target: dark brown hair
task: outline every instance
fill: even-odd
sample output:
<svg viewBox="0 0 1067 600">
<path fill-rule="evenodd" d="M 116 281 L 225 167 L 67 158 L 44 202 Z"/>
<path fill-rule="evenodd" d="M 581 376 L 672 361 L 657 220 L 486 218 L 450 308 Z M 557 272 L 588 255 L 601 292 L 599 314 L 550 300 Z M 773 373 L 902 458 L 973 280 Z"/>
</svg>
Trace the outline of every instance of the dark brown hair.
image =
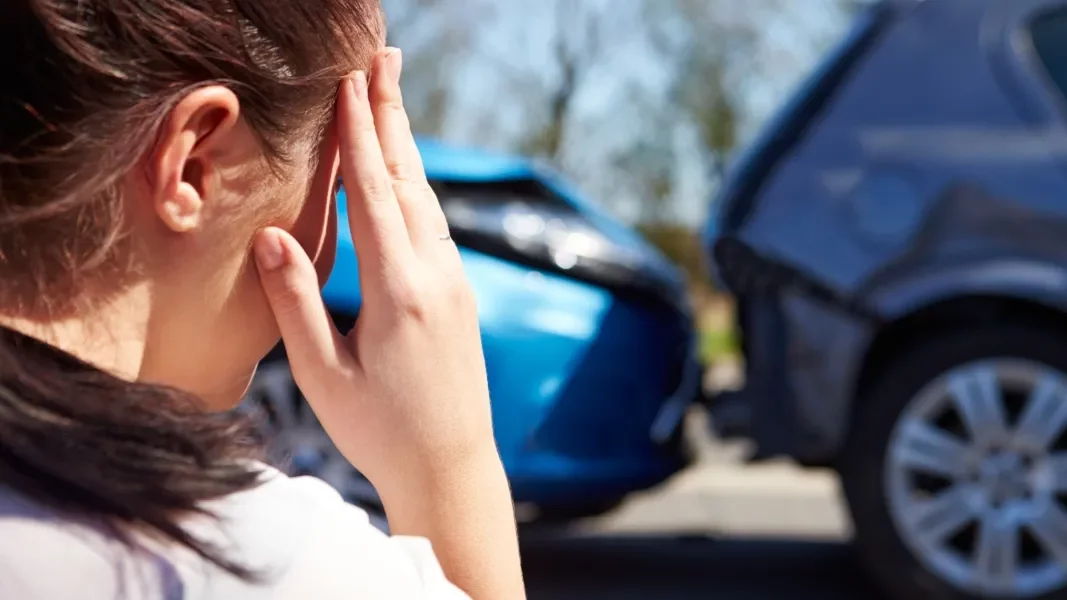
<svg viewBox="0 0 1067 600">
<path fill-rule="evenodd" d="M 129 247 L 118 185 L 153 147 L 158 129 L 175 103 L 192 89 L 215 82 L 230 87 L 240 99 L 243 116 L 259 136 L 272 167 L 290 162 L 293 143 L 320 138 L 332 111 L 336 87 L 342 73 L 367 66 L 384 33 L 378 0 L 4 0 L 0 13 L 0 271 L 0 314 L 42 321 L 73 314 L 83 302 L 123 288 L 141 275 Z M 256 486 L 258 475 L 245 459 L 259 456 L 251 425 L 239 414 L 205 414 L 194 397 L 177 390 L 122 380 L 33 339 L 2 328 L 0 332 L 0 485 L 72 514 L 102 520 L 123 536 L 134 526 L 183 545 L 236 574 L 247 576 L 248 572 L 184 531 L 180 524 L 184 514 L 200 512 L 203 501 Z"/>
</svg>

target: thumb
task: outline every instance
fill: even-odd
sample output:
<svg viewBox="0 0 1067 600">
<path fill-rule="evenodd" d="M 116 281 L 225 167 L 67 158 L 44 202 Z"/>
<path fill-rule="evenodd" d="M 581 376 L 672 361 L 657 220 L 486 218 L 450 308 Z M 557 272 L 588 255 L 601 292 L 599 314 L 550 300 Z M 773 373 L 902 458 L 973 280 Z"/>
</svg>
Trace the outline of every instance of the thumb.
<svg viewBox="0 0 1067 600">
<path fill-rule="evenodd" d="M 352 359 L 351 354 L 345 349 L 342 338 L 333 324 L 322 301 L 318 277 L 314 266 L 304 250 L 286 231 L 272 227 L 259 231 L 252 245 L 261 283 L 281 333 L 295 381 L 306 394 L 310 391 L 305 385 L 321 386 L 336 378 L 340 368 L 347 366 Z"/>
</svg>

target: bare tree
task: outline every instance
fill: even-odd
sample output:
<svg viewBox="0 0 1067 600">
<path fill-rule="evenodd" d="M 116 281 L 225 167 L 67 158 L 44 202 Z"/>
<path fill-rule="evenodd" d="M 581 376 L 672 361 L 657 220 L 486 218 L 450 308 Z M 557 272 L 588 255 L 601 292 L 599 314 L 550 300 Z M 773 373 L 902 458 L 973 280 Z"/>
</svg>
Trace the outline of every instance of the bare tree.
<svg viewBox="0 0 1067 600">
<path fill-rule="evenodd" d="M 405 87 L 415 128 L 422 133 L 445 136 L 463 129 L 466 140 L 544 158 L 617 206 L 640 207 L 626 212 L 641 220 L 661 221 L 675 219 L 680 182 L 692 182 L 695 167 L 709 187 L 721 181 L 730 156 L 754 119 L 748 96 L 752 83 L 785 81 L 769 91 L 778 95 L 806 68 L 816 50 L 796 48 L 820 45 L 836 25 L 821 16 L 825 11 L 861 8 L 868 0 L 753 0 L 745 2 L 734 0 L 544 0 L 538 3 L 515 3 L 510 0 L 383 0 L 390 18 L 390 41 L 405 49 Z M 548 19 L 548 60 L 527 57 L 498 37 L 487 46 L 479 22 L 494 28 L 517 25 L 521 32 L 528 18 L 540 26 Z M 771 37 L 769 24 L 793 21 L 803 30 L 786 42 Z M 481 96 L 459 86 L 457 73 L 478 73 Z M 602 114 L 586 109 L 589 97 L 610 109 Z M 640 69 L 652 69 L 658 76 L 648 81 Z M 626 62 L 636 55 L 642 67 Z"/>
<path fill-rule="evenodd" d="M 403 82 L 413 129 L 420 134 L 439 136 L 443 134 L 453 106 L 453 83 L 449 76 L 467 57 L 476 21 L 458 18 L 458 12 L 466 6 L 455 0 L 385 0 L 383 4 L 388 20 L 388 43 L 403 48 L 405 62 Z"/>
<path fill-rule="evenodd" d="M 554 7 L 553 50 L 554 68 L 558 70 L 558 78 L 549 88 L 541 101 L 543 108 L 543 121 L 521 142 L 520 150 L 527 154 L 543 158 L 556 165 L 560 164 L 565 141 L 566 131 L 571 116 L 574 100 L 584 82 L 585 77 L 601 57 L 603 49 L 603 36 L 600 11 L 575 9 L 574 2 L 567 0 L 557 0 Z"/>
<path fill-rule="evenodd" d="M 738 138 L 738 100 L 730 94 L 727 83 L 726 64 L 722 57 L 715 54 L 698 52 L 690 55 L 683 69 L 688 75 L 678 83 L 675 101 L 684 114 L 685 119 L 695 128 L 707 168 L 706 175 L 717 183 L 724 177 L 728 159 L 736 147 Z"/>
</svg>

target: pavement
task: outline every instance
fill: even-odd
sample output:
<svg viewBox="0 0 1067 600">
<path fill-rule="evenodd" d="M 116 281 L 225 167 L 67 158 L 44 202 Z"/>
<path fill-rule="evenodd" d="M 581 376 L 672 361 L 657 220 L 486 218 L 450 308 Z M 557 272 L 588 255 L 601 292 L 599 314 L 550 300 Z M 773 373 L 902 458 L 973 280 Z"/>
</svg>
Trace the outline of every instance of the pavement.
<svg viewBox="0 0 1067 600">
<path fill-rule="evenodd" d="M 773 599 L 874 600 L 878 597 L 854 562 L 848 543 L 850 529 L 837 479 L 832 472 L 803 470 L 787 462 L 745 465 L 745 445 L 721 443 L 708 437 L 703 413 L 693 414 L 686 428 L 698 449 L 696 464 L 656 490 L 638 494 L 611 514 L 579 524 L 565 531 L 532 532 L 523 536 L 524 568 L 531 600 L 599 600 L 715 598 L 719 600 L 769 600 Z"/>
<path fill-rule="evenodd" d="M 828 470 L 805 470 L 785 460 L 748 465 L 743 461 L 749 450 L 744 444 L 719 442 L 710 438 L 705 413 L 695 410 L 687 422 L 687 435 L 696 448 L 696 460 L 694 465 L 657 489 L 633 496 L 623 507 L 604 518 L 583 524 L 586 529 L 611 533 L 676 533 L 737 536 L 768 536 L 843 541 L 851 535 L 850 525 L 836 474 Z"/>
</svg>

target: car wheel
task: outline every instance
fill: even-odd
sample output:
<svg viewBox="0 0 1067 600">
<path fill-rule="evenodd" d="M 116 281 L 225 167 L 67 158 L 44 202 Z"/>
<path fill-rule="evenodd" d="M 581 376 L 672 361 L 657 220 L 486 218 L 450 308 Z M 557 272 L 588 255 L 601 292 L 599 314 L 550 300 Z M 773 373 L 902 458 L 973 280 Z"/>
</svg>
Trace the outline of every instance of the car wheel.
<svg viewBox="0 0 1067 600">
<path fill-rule="evenodd" d="M 311 476 L 321 479 L 338 491 L 345 500 L 366 510 L 374 526 L 388 533 L 388 527 L 377 492 L 366 478 L 361 475 L 340 453 L 331 441 L 296 385 L 287 362 L 283 360 L 275 360 L 261 364 L 246 395 L 243 407 L 260 415 L 260 421 L 266 429 L 264 436 L 268 443 L 268 456 L 271 463 L 278 466 L 292 476 Z"/>
<path fill-rule="evenodd" d="M 843 485 L 853 517 L 858 553 L 872 574 L 895 599 L 1062 598 L 1067 590 L 1067 337 L 1035 327 L 1000 325 L 938 336 L 895 355 L 857 398 L 856 413 L 840 463 Z"/>
</svg>

